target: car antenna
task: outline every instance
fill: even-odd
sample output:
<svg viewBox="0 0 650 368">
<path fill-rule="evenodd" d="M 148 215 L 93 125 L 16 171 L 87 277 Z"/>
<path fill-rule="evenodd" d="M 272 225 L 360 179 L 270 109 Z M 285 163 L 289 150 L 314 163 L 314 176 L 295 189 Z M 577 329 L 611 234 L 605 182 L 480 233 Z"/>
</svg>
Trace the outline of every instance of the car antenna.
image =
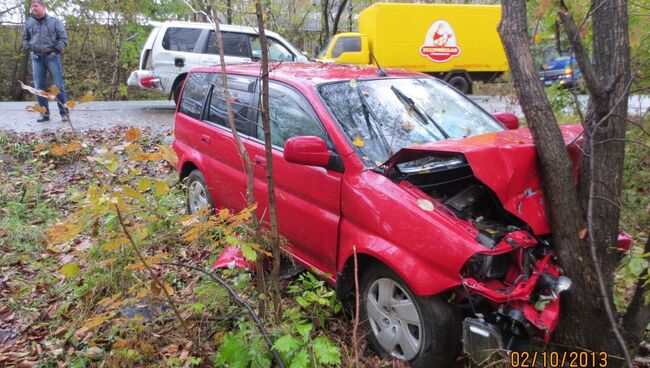
<svg viewBox="0 0 650 368">
<path fill-rule="evenodd" d="M 372 50 L 369 50 L 371 56 L 378 69 L 378 73 L 377 73 L 379 77 L 386 77 L 387 75 L 379 63 Z"/>
</svg>

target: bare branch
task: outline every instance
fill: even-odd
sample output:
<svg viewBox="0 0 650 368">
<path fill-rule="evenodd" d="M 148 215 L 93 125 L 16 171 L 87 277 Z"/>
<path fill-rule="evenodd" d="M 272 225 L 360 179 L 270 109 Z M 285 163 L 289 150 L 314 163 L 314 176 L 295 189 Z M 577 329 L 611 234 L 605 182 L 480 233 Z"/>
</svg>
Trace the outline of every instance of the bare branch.
<svg viewBox="0 0 650 368">
<path fill-rule="evenodd" d="M 610 139 L 605 139 L 594 143 L 594 146 L 597 145 L 606 143 L 611 142 L 627 142 L 637 144 L 642 146 L 650 150 L 650 145 L 640 141 L 633 140 L 621 138 L 608 138 Z"/>
<path fill-rule="evenodd" d="M 195 335 L 190 330 L 185 321 L 182 317 L 171 296 L 165 287 L 164 284 L 146 261 L 140 249 L 132 237 L 125 223 L 121 212 L 117 204 L 114 205 L 119 222 L 124 232 L 137 255 L 140 261 L 147 270 L 158 288 L 163 291 L 166 298 L 178 320 L 181 324 L 187 336 L 204 356 L 205 354 Z"/>
<path fill-rule="evenodd" d="M 256 313 L 253 311 L 252 307 L 237 294 L 225 281 L 208 271 L 198 267 L 180 263 L 161 263 L 164 265 L 186 268 L 200 272 L 206 275 L 221 285 L 236 301 L 239 305 L 245 308 L 257 326 L 263 338 L 269 347 L 270 350 L 279 367 L 285 368 L 284 363 L 276 351 L 273 347 L 273 343 L 269 336 L 268 332 Z"/>
<path fill-rule="evenodd" d="M 570 41 L 579 66 L 585 81 L 587 89 L 597 98 L 603 98 L 605 94 L 605 90 L 601 81 L 598 77 L 579 35 L 579 31 L 572 16 L 569 12 L 564 0 L 560 0 L 560 7 L 558 10 L 558 14 Z"/>
</svg>

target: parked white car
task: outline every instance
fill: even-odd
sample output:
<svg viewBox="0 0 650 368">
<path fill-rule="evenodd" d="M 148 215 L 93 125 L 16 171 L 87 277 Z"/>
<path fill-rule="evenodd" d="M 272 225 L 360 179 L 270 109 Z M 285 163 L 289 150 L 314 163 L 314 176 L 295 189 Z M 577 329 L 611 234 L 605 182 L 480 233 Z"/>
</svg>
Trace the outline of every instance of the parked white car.
<svg viewBox="0 0 650 368">
<path fill-rule="evenodd" d="M 188 71 L 195 67 L 220 64 L 218 48 L 214 45 L 216 40 L 214 26 L 208 23 L 169 21 L 162 23 L 152 23 L 154 26 L 142 50 L 139 65 L 140 69 L 132 72 L 128 80 L 127 85 L 131 86 L 160 91 L 177 101 L 182 86 Z M 255 28 L 231 25 L 220 25 L 224 45 L 225 63 L 238 63 L 259 60 L 261 56 L 261 49 L 257 30 Z M 308 61 L 307 57 L 301 52 L 277 33 L 266 31 L 269 50 L 269 59 L 276 61 Z"/>
</svg>

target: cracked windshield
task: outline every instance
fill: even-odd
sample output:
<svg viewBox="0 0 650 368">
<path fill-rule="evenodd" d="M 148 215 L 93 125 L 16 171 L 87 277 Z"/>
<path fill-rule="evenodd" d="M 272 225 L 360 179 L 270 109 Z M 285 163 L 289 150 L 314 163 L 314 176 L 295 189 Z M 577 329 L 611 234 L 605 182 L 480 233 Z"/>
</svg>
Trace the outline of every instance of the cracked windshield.
<svg viewBox="0 0 650 368">
<path fill-rule="evenodd" d="M 424 78 L 402 78 L 400 79 L 382 79 L 329 84 L 320 86 L 318 90 L 330 110 L 351 141 L 367 166 L 379 166 L 400 149 L 405 147 L 452 138 L 462 138 L 505 129 L 489 115 L 460 94 L 448 88 L 438 81 Z"/>
</svg>

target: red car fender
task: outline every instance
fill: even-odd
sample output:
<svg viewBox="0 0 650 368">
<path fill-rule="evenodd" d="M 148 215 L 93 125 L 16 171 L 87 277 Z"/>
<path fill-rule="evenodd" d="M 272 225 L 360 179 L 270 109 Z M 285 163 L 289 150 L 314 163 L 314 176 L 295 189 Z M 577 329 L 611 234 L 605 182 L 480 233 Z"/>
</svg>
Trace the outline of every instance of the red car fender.
<svg viewBox="0 0 650 368">
<path fill-rule="evenodd" d="M 341 222 L 340 233 L 340 240 L 337 271 L 342 272 L 347 262 L 353 258 L 356 247 L 357 256 L 362 255 L 371 256 L 391 269 L 401 277 L 415 294 L 425 296 L 437 294 L 460 284 L 460 277 L 456 278 L 449 277 L 454 274 L 434 267 L 421 257 L 407 249 L 401 248 L 378 236 L 370 233 L 346 220 Z"/>
<path fill-rule="evenodd" d="M 193 148 L 177 139 L 173 142 L 172 146 L 178 157 L 178 161 L 176 165 L 176 169 L 179 173 L 182 172 L 183 167 L 188 163 L 190 163 L 197 167 L 199 171 L 201 171 L 207 179 L 207 174 L 205 169 L 204 156 L 197 151 Z"/>
<path fill-rule="evenodd" d="M 443 207 L 418 189 L 411 186 L 403 186 L 396 184 L 379 173 L 365 170 L 359 174 L 344 176 L 341 192 L 341 224 L 339 228 L 339 245 L 336 268 L 338 273 L 342 271 L 346 262 L 353 253 L 351 247 L 356 246 L 358 253 L 371 255 L 399 274 L 407 283 L 410 289 L 420 296 L 433 295 L 459 284 L 461 268 L 471 256 L 487 249 L 475 240 L 477 229 L 452 215 Z"/>
</svg>

